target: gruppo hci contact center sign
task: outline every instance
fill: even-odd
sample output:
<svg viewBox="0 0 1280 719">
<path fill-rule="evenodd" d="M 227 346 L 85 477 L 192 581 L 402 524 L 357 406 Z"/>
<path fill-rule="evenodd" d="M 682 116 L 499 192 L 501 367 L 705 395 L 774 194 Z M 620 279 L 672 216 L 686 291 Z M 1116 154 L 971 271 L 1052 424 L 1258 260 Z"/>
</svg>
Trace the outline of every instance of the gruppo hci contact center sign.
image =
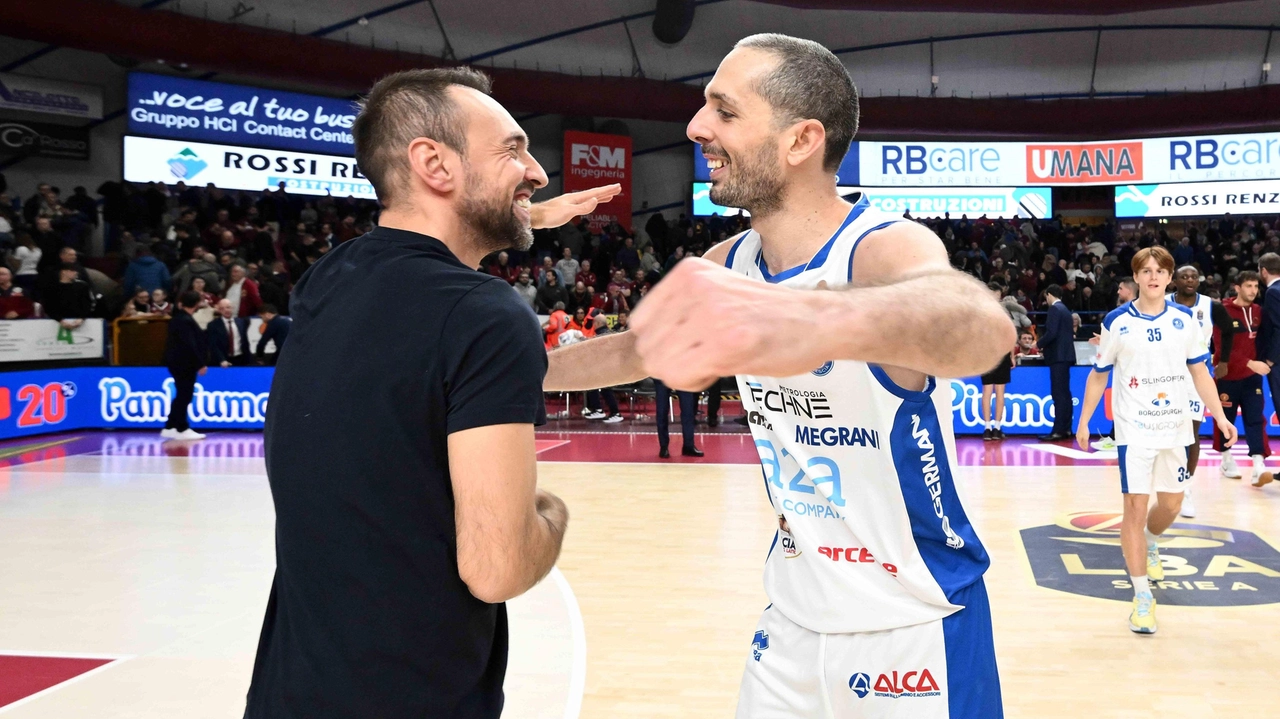
<svg viewBox="0 0 1280 719">
<path fill-rule="evenodd" d="M 231 145 L 243 145 L 350 156 L 355 152 L 351 130 L 357 111 L 354 101 L 304 94 L 136 72 L 129 75 L 128 92 L 128 129 L 131 134 L 201 140 Z"/>
</svg>

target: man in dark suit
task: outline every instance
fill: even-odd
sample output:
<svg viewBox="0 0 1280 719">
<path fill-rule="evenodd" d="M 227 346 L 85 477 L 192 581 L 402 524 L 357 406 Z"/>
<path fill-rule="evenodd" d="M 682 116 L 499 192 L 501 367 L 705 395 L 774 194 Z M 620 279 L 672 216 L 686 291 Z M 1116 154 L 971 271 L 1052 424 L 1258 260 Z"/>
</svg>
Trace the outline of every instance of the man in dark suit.
<svg viewBox="0 0 1280 719">
<path fill-rule="evenodd" d="M 1052 284 L 1045 289 L 1045 300 L 1048 305 L 1048 313 L 1045 331 L 1037 343 L 1050 369 L 1051 391 L 1054 406 L 1055 418 L 1051 433 L 1040 437 L 1041 441 L 1052 442 L 1070 438 L 1073 424 L 1073 410 L 1070 386 L 1070 368 L 1075 362 L 1073 323 L 1070 310 L 1061 301 L 1064 291 L 1060 285 Z"/>
<path fill-rule="evenodd" d="M 215 316 L 206 328 L 212 362 L 222 367 L 253 365 L 254 361 L 247 338 L 249 323 L 248 318 L 235 317 L 231 300 L 221 299 L 215 307 Z"/>
<path fill-rule="evenodd" d="M 187 411 L 193 397 L 196 377 L 207 373 L 208 344 L 206 334 L 192 317 L 202 297 L 197 293 L 189 290 L 180 295 L 177 310 L 169 323 L 164 361 L 174 380 L 176 393 L 171 403 L 169 416 L 161 435 L 164 439 L 198 440 L 206 436 L 191 429 L 188 422 Z"/>
<path fill-rule="evenodd" d="M 276 306 L 268 304 L 262 304 L 259 315 L 263 322 L 262 335 L 257 345 L 256 354 L 259 361 L 274 366 L 283 350 L 284 345 L 292 326 L 292 321 L 289 317 L 279 316 Z M 269 356 L 265 356 L 265 346 L 268 341 L 275 341 L 276 352 Z"/>
<path fill-rule="evenodd" d="M 1258 300 L 1263 306 L 1263 315 L 1256 340 L 1256 355 L 1258 362 L 1265 363 L 1267 372 L 1258 372 L 1266 375 L 1272 398 L 1274 404 L 1280 397 L 1280 373 L 1275 371 L 1275 365 L 1280 362 L 1280 255 L 1273 253 L 1267 253 L 1258 258 L 1259 272 L 1265 289 L 1259 292 Z M 1256 371 L 1265 369 L 1255 364 L 1252 368 Z"/>
</svg>

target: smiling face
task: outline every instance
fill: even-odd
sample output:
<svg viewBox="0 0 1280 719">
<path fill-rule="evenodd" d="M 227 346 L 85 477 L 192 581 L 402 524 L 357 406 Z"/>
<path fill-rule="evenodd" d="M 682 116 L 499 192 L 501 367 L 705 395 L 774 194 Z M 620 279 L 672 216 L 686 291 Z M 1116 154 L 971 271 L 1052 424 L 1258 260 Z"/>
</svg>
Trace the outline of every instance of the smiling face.
<svg viewBox="0 0 1280 719">
<path fill-rule="evenodd" d="M 465 185 L 457 206 L 458 215 L 469 227 L 482 246 L 494 250 L 511 247 L 526 251 L 532 246 L 531 199 L 536 189 L 547 185 L 547 175 L 529 152 L 527 137 L 507 111 L 489 96 L 472 89 L 454 86 L 449 91 L 467 119 L 466 150 L 462 157 Z"/>
<path fill-rule="evenodd" d="M 738 48 L 725 57 L 705 91 L 705 103 L 687 126 L 687 136 L 699 144 L 710 169 L 710 199 L 717 204 L 747 209 L 755 216 L 768 215 L 781 207 L 786 184 L 782 160 L 781 131 L 775 124 L 773 109 L 753 88 L 776 66 L 777 58 L 769 53 L 749 48 Z"/>
</svg>

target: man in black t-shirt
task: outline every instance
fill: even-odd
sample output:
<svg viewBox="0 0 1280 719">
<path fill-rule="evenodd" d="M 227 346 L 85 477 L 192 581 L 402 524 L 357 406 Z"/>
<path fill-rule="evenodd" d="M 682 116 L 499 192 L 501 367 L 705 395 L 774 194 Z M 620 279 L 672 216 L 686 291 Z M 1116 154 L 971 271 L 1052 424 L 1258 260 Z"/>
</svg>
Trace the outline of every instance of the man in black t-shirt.
<svg viewBox="0 0 1280 719">
<path fill-rule="evenodd" d="M 536 487 L 534 425 L 543 422 L 542 382 L 547 364 L 537 317 L 505 281 L 475 270 L 484 256 L 505 248 L 529 249 L 532 227 L 556 226 L 617 195 L 616 185 L 531 206 L 528 198 L 548 181 L 516 123 L 488 94 L 488 78 L 472 69 L 412 70 L 389 76 L 374 85 L 353 127 L 358 165 L 384 205 L 378 229 L 336 247 L 313 264 L 296 286 L 290 307 L 294 323 L 274 376 L 265 431 L 267 470 L 275 505 L 277 566 L 247 700 L 246 718 L 406 718 L 497 719 L 502 711 L 508 639 L 504 601 L 523 593 L 550 571 L 558 554 L 568 516 L 563 502 Z"/>
</svg>

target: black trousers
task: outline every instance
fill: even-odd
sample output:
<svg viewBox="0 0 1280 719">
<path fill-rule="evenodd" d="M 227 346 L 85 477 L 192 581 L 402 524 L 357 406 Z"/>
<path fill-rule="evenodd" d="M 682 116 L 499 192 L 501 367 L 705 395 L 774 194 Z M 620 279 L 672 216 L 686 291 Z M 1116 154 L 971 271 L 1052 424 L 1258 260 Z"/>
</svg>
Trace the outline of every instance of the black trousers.
<svg viewBox="0 0 1280 719">
<path fill-rule="evenodd" d="M 1269 456 L 1269 446 L 1265 432 L 1266 427 L 1264 415 L 1263 377 L 1259 375 L 1251 375 L 1245 379 L 1235 380 L 1218 380 L 1216 384 L 1221 397 L 1224 413 L 1229 420 L 1234 423 L 1238 410 L 1242 411 L 1245 427 L 1245 433 L 1250 455 Z M 1215 426 L 1214 445 L 1219 451 L 1223 451 L 1221 432 Z"/>
<path fill-rule="evenodd" d="M 684 448 L 695 448 L 694 437 L 698 394 L 682 391 L 674 391 L 680 406 L 681 424 L 683 443 Z M 670 398 L 672 390 L 660 381 L 655 379 L 656 401 L 656 419 L 660 448 L 669 448 L 669 426 Z"/>
<path fill-rule="evenodd" d="M 188 409 L 193 397 L 195 384 L 198 370 L 191 370 L 168 368 L 174 379 L 176 393 L 172 401 L 168 419 L 165 425 L 165 429 L 176 429 L 180 431 L 184 431 L 190 428 L 188 420 Z"/>
<path fill-rule="evenodd" d="M 1051 387 L 1051 394 L 1054 406 L 1055 418 L 1052 430 L 1052 434 L 1074 435 L 1072 395 L 1070 389 L 1070 363 L 1049 363 Z"/>
<path fill-rule="evenodd" d="M 609 415 L 612 416 L 620 413 L 616 395 L 612 388 L 602 388 L 604 389 L 591 390 L 586 393 L 586 405 L 588 409 L 595 410 L 601 409 L 601 398 L 603 397 L 604 404 L 609 408 Z"/>
<path fill-rule="evenodd" d="M 708 426 L 716 426 L 719 421 L 719 416 L 721 401 L 721 397 L 719 388 L 720 380 L 717 379 L 709 388 L 703 391 L 707 394 L 707 422 Z"/>
<path fill-rule="evenodd" d="M 252 366 L 256 364 L 255 357 L 249 353 L 241 353 L 240 355 L 227 357 L 227 361 L 233 366 Z"/>
</svg>

